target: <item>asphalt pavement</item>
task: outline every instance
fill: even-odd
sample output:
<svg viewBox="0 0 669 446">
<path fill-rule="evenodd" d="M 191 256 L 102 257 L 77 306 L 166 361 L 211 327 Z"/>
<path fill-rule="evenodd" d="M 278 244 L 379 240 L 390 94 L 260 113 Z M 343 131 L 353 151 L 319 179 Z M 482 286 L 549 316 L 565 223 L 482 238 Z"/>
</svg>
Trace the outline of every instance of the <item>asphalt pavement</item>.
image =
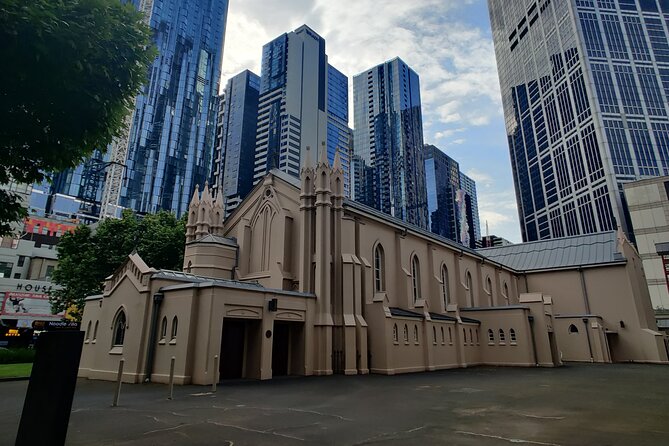
<svg viewBox="0 0 669 446">
<path fill-rule="evenodd" d="M 174 400 L 167 400 L 168 387 L 159 384 L 123 385 L 119 406 L 111 407 L 115 383 L 78 380 L 67 440 L 68 445 L 381 445 L 636 445 L 669 444 L 669 367 L 631 364 L 601 365 L 570 365 L 556 369 L 504 368 L 484 367 L 392 376 L 346 376 L 287 378 L 268 381 L 239 381 L 222 383 L 214 394 L 208 387 L 194 386 L 175 387 Z M 0 445 L 13 445 L 28 381 L 0 382 Z"/>
</svg>

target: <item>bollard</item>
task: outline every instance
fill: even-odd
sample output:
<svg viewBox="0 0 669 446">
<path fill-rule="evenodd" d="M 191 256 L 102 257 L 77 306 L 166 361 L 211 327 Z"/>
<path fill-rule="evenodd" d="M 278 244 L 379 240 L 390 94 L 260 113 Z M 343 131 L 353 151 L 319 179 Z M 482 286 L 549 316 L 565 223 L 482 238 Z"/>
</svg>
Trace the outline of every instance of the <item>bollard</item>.
<svg viewBox="0 0 669 446">
<path fill-rule="evenodd" d="M 119 367 L 117 377 L 117 384 L 115 393 L 113 401 L 112 407 L 114 407 L 118 406 L 118 402 L 120 395 L 121 389 L 122 379 L 124 364 L 124 359 L 122 358 L 119 362 Z"/>
<path fill-rule="evenodd" d="M 212 392 L 216 392 L 217 385 L 219 372 L 219 356 L 215 354 L 214 359 L 214 367 L 212 381 Z"/>
<path fill-rule="evenodd" d="M 176 360 L 175 356 L 171 356 L 171 361 L 169 379 L 169 395 L 168 399 L 171 400 L 173 399 L 174 373 L 175 365 L 175 360 Z"/>
</svg>

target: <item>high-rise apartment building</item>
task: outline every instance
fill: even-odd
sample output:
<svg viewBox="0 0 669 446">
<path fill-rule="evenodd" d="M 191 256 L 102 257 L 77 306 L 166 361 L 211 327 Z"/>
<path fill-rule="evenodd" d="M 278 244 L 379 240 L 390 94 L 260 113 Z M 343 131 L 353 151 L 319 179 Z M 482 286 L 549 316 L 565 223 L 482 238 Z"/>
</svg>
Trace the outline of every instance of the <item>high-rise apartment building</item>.
<svg viewBox="0 0 669 446">
<path fill-rule="evenodd" d="M 214 192 L 222 194 L 225 207 L 226 215 L 230 214 L 253 187 L 253 180 L 260 81 L 260 77 L 250 71 L 246 70 L 229 79 L 220 101 L 213 169 L 211 186 Z"/>
<path fill-rule="evenodd" d="M 489 6 L 523 240 L 528 241 L 604 231 L 620 226 L 632 236 L 622 186 L 626 182 L 669 173 L 669 57 L 668 29 L 669 2 L 652 0 L 489 0 Z"/>
<path fill-rule="evenodd" d="M 429 224 L 428 229 L 432 232 L 472 248 L 476 247 L 477 238 L 480 232 L 475 182 L 459 171 L 459 163 L 433 145 L 425 144 L 425 183 L 427 194 L 427 200 Z"/>
<path fill-rule="evenodd" d="M 363 180 L 355 180 L 353 198 L 386 213 L 423 228 L 428 229 L 428 212 L 425 182 L 423 137 L 419 76 L 398 57 L 354 76 L 354 149 L 356 174 L 361 176 Z"/>
<path fill-rule="evenodd" d="M 303 25 L 295 30 L 280 36 L 263 46 L 254 173 L 254 182 L 258 181 L 270 170 L 276 168 L 298 178 L 300 169 L 305 160 L 307 148 L 315 152 L 327 141 L 328 66 L 324 39 L 307 26 Z M 314 162 L 318 158 L 315 154 L 311 157 Z"/>
</svg>

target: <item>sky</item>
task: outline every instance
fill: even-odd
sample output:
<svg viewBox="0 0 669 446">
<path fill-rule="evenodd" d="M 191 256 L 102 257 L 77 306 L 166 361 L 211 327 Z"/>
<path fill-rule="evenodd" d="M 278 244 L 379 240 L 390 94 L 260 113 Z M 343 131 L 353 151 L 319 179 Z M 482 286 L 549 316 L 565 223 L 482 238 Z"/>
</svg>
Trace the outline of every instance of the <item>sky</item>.
<svg viewBox="0 0 669 446">
<path fill-rule="evenodd" d="M 486 0 L 230 0 L 222 66 L 222 88 L 228 78 L 247 68 L 260 75 L 262 46 L 279 35 L 307 24 L 325 39 L 328 62 L 348 76 L 352 95 L 352 76 L 399 55 L 420 77 L 425 143 L 433 144 L 460 163 L 460 170 L 476 180 L 482 236 L 486 234 L 486 221 L 490 233 L 515 242 L 521 241 L 516 202 L 502 109 L 500 92 Z M 352 99 L 348 107 L 352 126 L 353 118 Z"/>
</svg>

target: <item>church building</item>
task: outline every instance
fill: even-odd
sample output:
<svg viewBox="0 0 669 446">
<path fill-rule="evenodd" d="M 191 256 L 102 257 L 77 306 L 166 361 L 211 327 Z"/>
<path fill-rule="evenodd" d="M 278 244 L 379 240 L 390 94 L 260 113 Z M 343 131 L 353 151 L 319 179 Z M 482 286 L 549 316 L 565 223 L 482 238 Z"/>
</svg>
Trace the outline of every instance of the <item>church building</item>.
<svg viewBox="0 0 669 446">
<path fill-rule="evenodd" d="M 206 384 L 234 378 L 267 379 L 280 375 L 393 374 L 485 365 L 558 367 L 563 361 L 668 363 L 666 339 L 657 329 L 639 256 L 622 234 L 615 232 L 489 249 L 478 252 L 344 198 L 344 178 L 339 158 L 330 166 L 324 149 L 315 165 L 307 161 L 299 180 L 276 170 L 270 172 L 226 220 L 221 194 L 212 197 L 207 184 L 201 193 L 196 190 L 190 202 L 183 271 L 155 270 L 134 253 L 105 283 L 103 294 L 86 298 L 82 326 L 86 331 L 79 376 L 114 381 L 120 359 L 124 359 L 124 382 L 168 382 L 171 358 L 175 357 L 175 383 Z"/>
</svg>

